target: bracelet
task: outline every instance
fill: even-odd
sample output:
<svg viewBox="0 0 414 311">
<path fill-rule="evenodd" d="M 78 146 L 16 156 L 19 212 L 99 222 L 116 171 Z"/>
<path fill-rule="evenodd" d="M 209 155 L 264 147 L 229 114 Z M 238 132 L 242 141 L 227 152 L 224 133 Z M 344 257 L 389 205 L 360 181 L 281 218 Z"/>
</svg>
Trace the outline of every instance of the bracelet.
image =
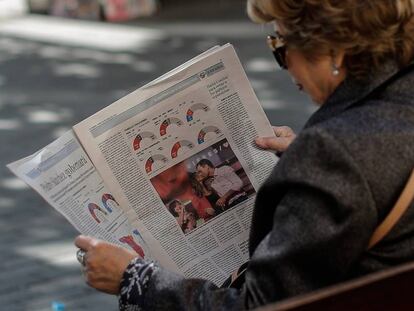
<svg viewBox="0 0 414 311">
<path fill-rule="evenodd" d="M 140 310 L 143 305 L 144 301 L 144 296 L 149 284 L 152 274 L 159 268 L 152 262 L 148 262 L 138 257 L 132 260 L 124 272 L 123 277 L 121 281 L 120 287 L 119 302 L 119 311 L 131 311 Z"/>
</svg>

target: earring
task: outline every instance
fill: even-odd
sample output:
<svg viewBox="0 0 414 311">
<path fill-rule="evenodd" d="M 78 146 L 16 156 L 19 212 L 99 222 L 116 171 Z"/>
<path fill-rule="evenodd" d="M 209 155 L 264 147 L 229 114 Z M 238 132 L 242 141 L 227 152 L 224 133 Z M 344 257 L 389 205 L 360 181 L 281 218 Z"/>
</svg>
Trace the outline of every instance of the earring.
<svg viewBox="0 0 414 311">
<path fill-rule="evenodd" d="M 333 62 L 332 67 L 332 75 L 334 76 L 338 76 L 340 72 L 339 73 L 339 69 Z"/>
</svg>

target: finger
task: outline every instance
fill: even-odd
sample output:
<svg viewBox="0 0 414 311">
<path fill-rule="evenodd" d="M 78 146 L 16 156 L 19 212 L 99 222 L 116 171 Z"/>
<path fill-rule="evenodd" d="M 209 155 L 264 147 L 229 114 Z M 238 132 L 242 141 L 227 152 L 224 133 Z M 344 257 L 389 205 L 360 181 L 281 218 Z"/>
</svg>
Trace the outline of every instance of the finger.
<svg viewBox="0 0 414 311">
<path fill-rule="evenodd" d="M 293 130 L 290 128 L 286 126 L 273 126 L 273 130 L 275 134 L 276 137 L 284 137 L 289 136 L 293 134 Z"/>
<path fill-rule="evenodd" d="M 75 245 L 76 246 L 81 249 L 87 251 L 91 249 L 96 242 L 96 239 L 93 238 L 88 236 L 80 235 L 75 239 L 74 243 Z"/>
<path fill-rule="evenodd" d="M 267 150 L 268 149 L 280 152 L 286 150 L 288 144 L 287 140 L 283 138 L 271 137 L 260 137 L 255 140 L 256 144 L 261 148 Z"/>
</svg>

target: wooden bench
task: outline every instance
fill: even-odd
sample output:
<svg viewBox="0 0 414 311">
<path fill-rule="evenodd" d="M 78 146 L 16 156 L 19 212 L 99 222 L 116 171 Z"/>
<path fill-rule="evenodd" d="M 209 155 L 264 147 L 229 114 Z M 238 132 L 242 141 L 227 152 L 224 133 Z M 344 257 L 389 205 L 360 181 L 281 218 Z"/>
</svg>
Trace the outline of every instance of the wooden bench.
<svg viewBox="0 0 414 311">
<path fill-rule="evenodd" d="M 378 311 L 410 311 L 414 310 L 414 262 L 370 274 L 366 276 L 332 286 L 307 294 L 287 299 L 280 302 L 269 305 L 256 309 L 262 311 L 322 311 L 326 310 L 343 311 L 353 311 L 358 310 L 369 311 L 373 310 Z"/>
</svg>

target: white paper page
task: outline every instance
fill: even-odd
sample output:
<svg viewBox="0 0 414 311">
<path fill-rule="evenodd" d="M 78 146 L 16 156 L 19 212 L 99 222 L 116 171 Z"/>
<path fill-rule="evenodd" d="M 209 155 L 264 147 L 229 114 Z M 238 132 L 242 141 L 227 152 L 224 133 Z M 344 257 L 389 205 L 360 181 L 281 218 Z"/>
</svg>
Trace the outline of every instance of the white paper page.
<svg viewBox="0 0 414 311">
<path fill-rule="evenodd" d="M 143 237 L 145 233 L 142 226 L 131 226 L 126 216 L 115 197 L 108 190 L 103 181 L 76 138 L 73 131 L 67 131 L 62 137 L 30 156 L 7 165 L 11 171 L 33 188 L 52 206 L 58 211 L 81 233 L 111 242 L 133 250 L 142 257 L 148 259 L 155 259 L 152 255 L 148 244 Z"/>
<path fill-rule="evenodd" d="M 154 84 L 149 88 L 140 89 L 130 94 L 75 126 L 74 130 L 111 191 L 119 200 L 132 224 L 141 223 L 159 243 L 151 249 L 154 253 L 165 252 L 184 275 L 191 277 L 205 277 L 219 285 L 234 270 L 248 259 L 247 245 L 252 211 L 256 192 L 277 162 L 276 155 L 258 149 L 253 142 L 255 137 L 275 135 L 250 85 L 232 46 L 228 44 L 205 54 L 175 74 L 168 75 L 168 81 Z M 197 163 L 202 159 L 209 159 L 217 172 L 210 186 L 206 184 L 209 178 L 204 177 L 202 183 L 213 195 L 195 195 L 194 177 L 197 170 Z M 185 225 L 172 207 L 174 201 L 179 201 L 186 217 Z M 231 192 L 224 208 L 217 207 L 219 200 Z"/>
</svg>

